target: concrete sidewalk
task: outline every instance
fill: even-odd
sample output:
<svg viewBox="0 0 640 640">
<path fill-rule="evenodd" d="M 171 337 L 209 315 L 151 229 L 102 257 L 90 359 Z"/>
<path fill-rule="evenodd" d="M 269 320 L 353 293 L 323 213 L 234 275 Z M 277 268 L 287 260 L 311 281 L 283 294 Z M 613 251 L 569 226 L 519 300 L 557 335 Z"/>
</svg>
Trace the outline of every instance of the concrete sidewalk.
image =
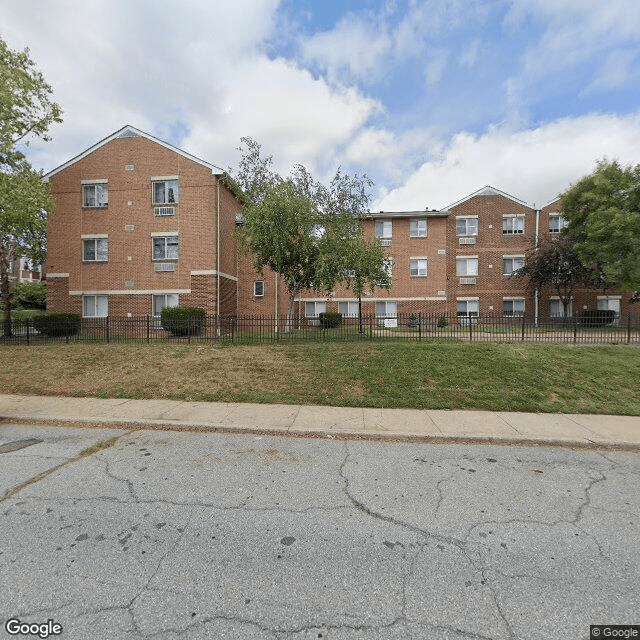
<svg viewBox="0 0 640 640">
<path fill-rule="evenodd" d="M 321 406 L 193 402 L 162 400 L 142 400 L 0 395 L 0 420 L 75 423 L 100 426 L 137 426 L 149 428 L 190 429 L 284 435 L 424 440 L 428 442 L 458 441 L 463 442 L 488 442 L 510 444 L 543 444 L 593 446 L 609 446 L 640 450 L 640 417 L 575 414 L 546 414 L 480 411 L 389 409 Z"/>
</svg>

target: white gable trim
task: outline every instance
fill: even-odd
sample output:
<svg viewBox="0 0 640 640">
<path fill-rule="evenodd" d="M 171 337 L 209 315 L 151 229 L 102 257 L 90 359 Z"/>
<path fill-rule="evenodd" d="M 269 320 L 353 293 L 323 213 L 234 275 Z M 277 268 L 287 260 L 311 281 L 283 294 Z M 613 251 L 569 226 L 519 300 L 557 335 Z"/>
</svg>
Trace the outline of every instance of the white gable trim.
<svg viewBox="0 0 640 640">
<path fill-rule="evenodd" d="M 140 137 L 145 138 L 196 163 L 209 168 L 214 175 L 222 175 L 226 172 L 219 167 L 196 157 L 153 136 L 127 124 L 126 126 L 103 139 L 77 156 L 44 175 L 44 180 L 48 181 L 51 177 L 73 165 L 108 143 L 119 138 L 133 138 Z"/>
</svg>

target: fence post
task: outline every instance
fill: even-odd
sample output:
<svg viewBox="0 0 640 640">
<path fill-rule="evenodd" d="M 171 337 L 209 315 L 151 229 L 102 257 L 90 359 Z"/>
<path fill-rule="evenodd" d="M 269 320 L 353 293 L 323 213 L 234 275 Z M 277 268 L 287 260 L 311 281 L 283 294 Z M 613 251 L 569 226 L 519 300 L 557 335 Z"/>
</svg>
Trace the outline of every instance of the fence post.
<svg viewBox="0 0 640 640">
<path fill-rule="evenodd" d="M 369 314 L 369 339 L 372 340 L 372 316 L 373 315 Z"/>
<path fill-rule="evenodd" d="M 150 341 L 150 317 L 148 314 L 146 317 L 146 340 L 148 344 Z"/>
<path fill-rule="evenodd" d="M 470 342 L 472 342 L 473 330 L 473 316 L 467 316 L 468 320 L 469 330 L 469 334 Z"/>
<path fill-rule="evenodd" d="M 521 339 L 522 343 L 524 341 L 525 331 L 525 319 L 526 317 L 524 313 L 523 313 L 522 317 L 521 334 Z"/>
<path fill-rule="evenodd" d="M 109 316 L 106 316 L 106 334 L 107 342 L 109 345 L 110 341 L 110 329 Z"/>
<path fill-rule="evenodd" d="M 631 344 L 631 314 L 632 313 L 628 312 L 627 332 L 627 344 Z"/>
<path fill-rule="evenodd" d="M 419 341 L 421 341 L 421 335 L 422 319 L 421 312 L 419 312 L 418 317 Z"/>
<path fill-rule="evenodd" d="M 578 319 L 577 315 L 575 316 L 574 317 L 574 328 L 573 343 L 576 344 L 577 342 L 577 333 L 578 323 Z"/>
<path fill-rule="evenodd" d="M 28 318 L 26 324 L 26 329 L 27 345 L 31 344 L 30 343 L 30 330 L 29 332 L 30 327 L 31 319 Z"/>
</svg>

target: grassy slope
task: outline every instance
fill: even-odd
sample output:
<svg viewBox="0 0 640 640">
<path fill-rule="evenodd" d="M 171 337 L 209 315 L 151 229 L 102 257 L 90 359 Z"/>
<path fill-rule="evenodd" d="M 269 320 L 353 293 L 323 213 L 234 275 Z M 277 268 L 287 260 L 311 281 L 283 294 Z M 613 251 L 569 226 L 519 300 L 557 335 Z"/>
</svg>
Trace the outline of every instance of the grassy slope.
<svg viewBox="0 0 640 640">
<path fill-rule="evenodd" d="M 640 353 L 635 346 L 578 347 L 563 345 L 428 343 L 263 345 L 240 347 L 221 347 L 211 342 L 191 345 L 171 344 L 6 346 L 0 348 L 0 382 L 3 393 L 190 400 L 324 404 L 351 406 L 597 413 L 640 415 Z"/>
</svg>

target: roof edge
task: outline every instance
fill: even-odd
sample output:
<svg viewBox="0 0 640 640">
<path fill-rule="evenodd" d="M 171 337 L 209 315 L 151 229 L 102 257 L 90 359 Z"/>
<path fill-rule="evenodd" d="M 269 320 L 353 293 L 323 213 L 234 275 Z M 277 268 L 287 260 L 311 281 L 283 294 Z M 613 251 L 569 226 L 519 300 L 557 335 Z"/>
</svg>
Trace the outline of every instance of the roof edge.
<svg viewBox="0 0 640 640">
<path fill-rule="evenodd" d="M 469 200 L 474 197 L 481 196 L 500 196 L 510 200 L 520 205 L 533 209 L 536 209 L 532 205 L 518 198 L 489 185 L 488 185 L 468 195 L 448 206 L 446 209 L 451 209 Z"/>
<path fill-rule="evenodd" d="M 213 174 L 219 176 L 226 173 L 222 168 L 201 159 L 149 134 L 130 125 L 125 126 L 96 143 L 68 161 L 46 173 L 43 177 L 45 181 L 83 159 L 101 147 L 114 140 L 120 138 L 128 138 L 141 137 L 151 141 L 188 159 L 210 169 Z"/>
</svg>

